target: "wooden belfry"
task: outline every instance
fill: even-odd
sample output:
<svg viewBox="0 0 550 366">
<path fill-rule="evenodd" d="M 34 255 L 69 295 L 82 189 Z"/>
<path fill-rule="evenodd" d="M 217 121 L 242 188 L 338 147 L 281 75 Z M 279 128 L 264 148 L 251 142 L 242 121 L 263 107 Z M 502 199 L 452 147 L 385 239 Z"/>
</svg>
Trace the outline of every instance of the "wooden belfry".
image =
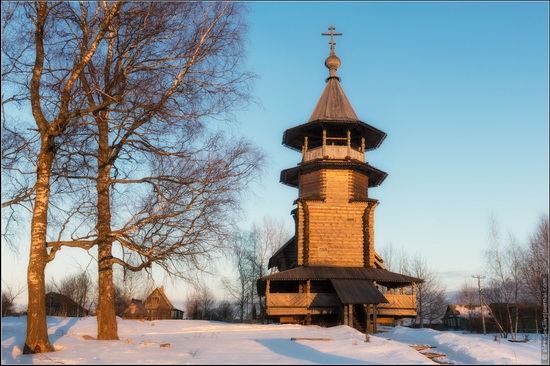
<svg viewBox="0 0 550 366">
<path fill-rule="evenodd" d="M 374 211 L 379 201 L 368 197 L 368 188 L 380 185 L 388 174 L 365 162 L 365 152 L 378 148 L 386 137 L 385 133 L 359 120 L 345 94 L 336 75 L 342 61 L 335 54 L 333 37 L 342 35 L 331 26 L 328 33 L 321 34 L 330 36 L 330 54 L 324 62 L 329 71 L 325 89 L 307 123 L 285 130 L 283 138 L 283 145 L 302 153 L 302 161 L 295 167 L 281 171 L 281 182 L 298 189 L 297 206 L 292 212 L 295 223 L 295 236 L 282 246 L 269 260 L 269 268 L 275 267 L 279 272 L 258 279 L 258 292 L 266 297 L 266 315 L 275 321 L 293 323 L 330 325 L 345 324 L 367 332 L 377 329 L 375 323 L 392 323 L 399 319 L 416 316 L 415 284 L 419 279 L 388 271 L 384 268 L 382 258 L 374 251 Z"/>
</svg>

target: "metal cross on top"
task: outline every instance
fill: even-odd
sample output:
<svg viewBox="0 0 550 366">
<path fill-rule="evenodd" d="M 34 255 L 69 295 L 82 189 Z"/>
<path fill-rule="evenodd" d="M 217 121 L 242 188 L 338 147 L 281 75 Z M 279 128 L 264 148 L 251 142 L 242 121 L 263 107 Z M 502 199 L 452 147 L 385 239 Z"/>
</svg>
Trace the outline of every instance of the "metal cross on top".
<svg viewBox="0 0 550 366">
<path fill-rule="evenodd" d="M 340 36 L 343 34 L 341 33 L 335 33 L 334 31 L 335 29 L 336 28 L 331 25 L 328 29 L 330 32 L 331 33 L 323 32 L 322 35 L 325 36 L 330 36 L 331 38 L 329 43 L 331 46 L 332 49 L 336 43 L 334 41 L 333 37 L 336 36 Z"/>
</svg>

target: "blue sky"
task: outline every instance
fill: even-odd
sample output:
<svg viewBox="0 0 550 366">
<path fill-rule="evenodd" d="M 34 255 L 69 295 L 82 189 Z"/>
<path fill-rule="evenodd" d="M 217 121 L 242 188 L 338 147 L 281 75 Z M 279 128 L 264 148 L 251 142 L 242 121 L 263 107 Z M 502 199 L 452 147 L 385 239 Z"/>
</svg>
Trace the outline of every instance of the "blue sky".
<svg viewBox="0 0 550 366">
<path fill-rule="evenodd" d="M 504 237 L 510 232 L 524 242 L 533 231 L 540 215 L 548 211 L 548 2 L 255 2 L 251 4 L 248 64 L 259 76 L 255 91 L 263 107 L 250 109 L 240 117 L 242 132 L 251 137 L 270 154 L 272 164 L 263 180 L 263 187 L 256 190 L 258 197 L 249 202 L 249 222 L 264 216 L 282 217 L 292 226 L 291 212 L 298 190 L 279 183 L 280 170 L 295 166 L 301 159 L 300 154 L 283 146 L 281 140 L 285 129 L 307 122 L 323 90 L 328 72 L 323 63 L 329 52 L 328 37 L 320 36 L 332 24 L 343 36 L 335 37 L 337 54 L 343 63 L 338 71 L 343 89 L 360 119 L 387 133 L 388 137 L 378 149 L 367 153 L 367 162 L 389 174 L 381 186 L 369 190 L 370 197 L 380 200 L 375 216 L 375 246 L 379 249 L 391 243 L 394 248 L 423 255 L 433 269 L 439 271 L 451 292 L 483 269 L 482 251 L 488 246 L 488 220 L 494 216 Z"/>
<path fill-rule="evenodd" d="M 301 159 L 300 154 L 283 146 L 281 142 L 285 129 L 307 122 L 323 90 L 328 72 L 323 63 L 329 52 L 328 37 L 320 36 L 331 25 L 344 35 L 336 38 L 336 53 L 343 62 L 338 71 L 342 86 L 359 119 L 389 134 L 378 150 L 367 152 L 367 162 L 389 174 L 381 186 L 369 190 L 369 196 L 381 201 L 375 213 L 375 247 L 379 249 L 389 244 L 412 254 L 422 254 L 433 269 L 438 271 L 450 291 L 456 290 L 466 280 L 474 284 L 471 274 L 483 273 L 482 251 L 488 246 L 488 222 L 491 215 L 495 217 L 504 235 L 511 232 L 524 242 L 534 230 L 540 215 L 548 212 L 548 123 L 548 2 L 395 2 L 250 2 L 247 66 L 258 75 L 254 91 L 257 103 L 237 115 L 239 123 L 235 131 L 251 138 L 266 151 L 271 162 L 262 181 L 245 202 L 246 212 L 240 227 L 245 228 L 267 216 L 284 219 L 292 228 L 291 212 L 298 190 L 279 183 L 280 170 L 295 166 Z M 19 261 L 11 255 L 2 257 L 2 277 L 8 281 L 25 275 L 25 248 Z M 48 266 L 50 274 L 76 267 L 76 259 L 61 256 Z M 185 298 L 185 284 L 167 282 L 165 286 L 169 296 L 177 300 Z"/>
</svg>

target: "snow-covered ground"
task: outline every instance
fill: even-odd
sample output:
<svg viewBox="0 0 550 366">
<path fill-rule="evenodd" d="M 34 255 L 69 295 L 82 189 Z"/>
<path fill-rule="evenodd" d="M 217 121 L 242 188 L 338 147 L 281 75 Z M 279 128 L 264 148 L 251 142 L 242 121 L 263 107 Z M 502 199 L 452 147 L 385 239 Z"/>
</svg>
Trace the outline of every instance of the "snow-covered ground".
<svg viewBox="0 0 550 366">
<path fill-rule="evenodd" d="M 365 342 L 365 335 L 347 326 L 325 328 L 316 326 L 243 324 L 232 324 L 210 321 L 176 320 L 148 321 L 144 322 L 118 319 L 119 341 L 99 341 L 82 339 L 85 335 L 96 337 L 96 317 L 77 318 L 48 317 L 48 329 L 50 340 L 57 352 L 33 355 L 21 355 L 25 337 L 26 317 L 7 317 L 2 319 L 2 364 L 240 364 L 435 364 L 432 360 L 410 346 L 415 345 L 428 345 L 436 347 L 429 350 L 443 353 L 447 356 L 437 359 L 458 364 L 541 364 L 541 343 L 537 340 L 521 343 L 514 343 L 503 340 L 496 342 L 491 334 L 486 336 L 401 327 L 387 328 L 387 332 L 370 336 L 370 342 Z M 313 340 L 291 338 L 318 338 Z"/>
</svg>

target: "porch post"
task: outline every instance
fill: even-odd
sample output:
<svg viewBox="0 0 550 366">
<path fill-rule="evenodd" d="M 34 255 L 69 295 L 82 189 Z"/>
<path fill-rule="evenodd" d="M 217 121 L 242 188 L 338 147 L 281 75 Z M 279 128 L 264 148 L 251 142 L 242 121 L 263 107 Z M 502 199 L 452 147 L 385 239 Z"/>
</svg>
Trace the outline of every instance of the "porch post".
<svg viewBox="0 0 550 366">
<path fill-rule="evenodd" d="M 348 309 L 347 304 L 343 304 L 343 325 L 348 325 Z"/>
<path fill-rule="evenodd" d="M 306 325 L 311 325 L 311 315 L 310 310 L 311 302 L 310 304 L 311 298 L 310 294 L 311 292 L 311 282 L 308 278 L 306 286 L 307 307 L 306 321 Z"/>
<path fill-rule="evenodd" d="M 373 333 L 377 333 L 377 304 L 373 305 Z"/>
<path fill-rule="evenodd" d="M 365 314 L 366 318 L 365 325 L 365 333 L 367 334 L 371 333 L 370 330 L 371 320 L 370 313 L 370 309 L 371 305 L 370 304 L 366 304 L 364 308 L 365 308 Z"/>
</svg>

